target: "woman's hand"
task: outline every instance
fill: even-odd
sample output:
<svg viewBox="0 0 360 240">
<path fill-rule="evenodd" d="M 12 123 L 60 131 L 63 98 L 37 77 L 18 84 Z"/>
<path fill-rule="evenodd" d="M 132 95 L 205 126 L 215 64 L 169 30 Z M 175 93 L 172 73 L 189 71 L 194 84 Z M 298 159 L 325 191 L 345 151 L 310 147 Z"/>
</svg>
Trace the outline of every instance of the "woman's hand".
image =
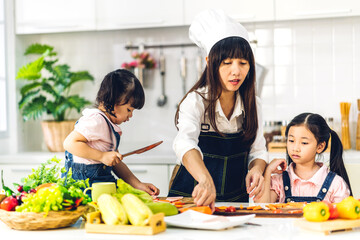
<svg viewBox="0 0 360 240">
<path fill-rule="evenodd" d="M 198 206 L 209 206 L 212 210 L 213 211 L 215 210 L 215 206 L 216 192 L 215 186 L 211 177 L 210 178 L 206 178 L 204 181 L 200 181 L 195 187 L 192 193 L 192 197 L 194 198 L 194 203 Z"/>
<path fill-rule="evenodd" d="M 100 160 L 104 165 L 109 166 L 114 166 L 119 163 L 123 159 L 122 155 L 115 151 L 110 151 L 112 152 L 103 152 Z"/>
<path fill-rule="evenodd" d="M 267 165 L 266 161 L 265 161 L 261 159 L 254 159 L 249 165 L 249 169 L 250 169 L 245 179 L 246 183 L 246 187 L 247 193 L 248 193 L 250 198 L 254 196 L 254 200 L 258 199 L 263 195 L 264 191 L 264 179 L 263 174 L 265 169 Z"/>
<path fill-rule="evenodd" d="M 150 183 L 144 183 L 140 182 L 139 184 L 134 187 L 140 190 L 142 190 L 153 196 L 155 195 L 159 195 L 160 191 L 159 189 L 152 184 Z"/>
<path fill-rule="evenodd" d="M 271 173 L 276 173 L 280 174 L 284 171 L 285 171 L 287 167 L 287 163 L 285 159 L 273 159 L 269 164 L 266 169 L 266 171 L 269 171 Z"/>
<path fill-rule="evenodd" d="M 260 197 L 261 197 L 264 191 L 264 183 L 263 170 L 256 166 L 254 166 L 248 173 L 245 179 L 247 192 L 249 194 L 249 198 L 250 198 L 254 197 L 254 201 L 255 200 Z"/>
</svg>

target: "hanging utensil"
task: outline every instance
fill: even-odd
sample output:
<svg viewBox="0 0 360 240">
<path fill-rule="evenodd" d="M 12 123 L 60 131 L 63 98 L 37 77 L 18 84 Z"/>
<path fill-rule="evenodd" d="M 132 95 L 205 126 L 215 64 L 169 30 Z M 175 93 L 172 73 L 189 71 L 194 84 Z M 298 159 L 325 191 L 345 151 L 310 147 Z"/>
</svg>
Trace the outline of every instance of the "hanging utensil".
<svg viewBox="0 0 360 240">
<path fill-rule="evenodd" d="M 124 154 L 121 156 L 125 157 L 135 154 L 139 154 L 147 151 L 152 149 L 157 146 L 161 144 L 164 141 L 161 141 L 157 142 L 148 146 L 132 151 Z"/>
<path fill-rule="evenodd" d="M 161 84 L 161 94 L 157 101 L 157 105 L 160 106 L 160 107 L 165 105 L 167 101 L 167 96 L 165 94 L 165 55 L 164 57 L 163 53 L 161 49 L 160 61 L 159 68 L 160 66 Z"/>
<path fill-rule="evenodd" d="M 184 52 L 182 49 L 182 54 L 180 60 L 180 73 L 182 81 L 183 96 L 184 95 L 186 94 L 186 58 L 184 54 Z"/>
</svg>

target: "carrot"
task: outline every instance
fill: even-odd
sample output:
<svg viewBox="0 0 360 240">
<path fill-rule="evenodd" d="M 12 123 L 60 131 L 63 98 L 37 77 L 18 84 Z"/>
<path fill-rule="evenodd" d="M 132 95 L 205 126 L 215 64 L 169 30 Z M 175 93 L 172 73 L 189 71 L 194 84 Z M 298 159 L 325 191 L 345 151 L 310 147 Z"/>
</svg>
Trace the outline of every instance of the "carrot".
<svg viewBox="0 0 360 240">
<path fill-rule="evenodd" d="M 267 207 L 271 210 L 276 210 L 277 209 L 273 204 L 269 204 L 265 206 Z"/>
<path fill-rule="evenodd" d="M 253 205 L 255 206 L 251 206 L 247 207 L 247 210 L 253 210 L 255 207 L 256 209 L 255 210 L 262 209 L 262 207 L 261 206 Z"/>
<path fill-rule="evenodd" d="M 168 200 L 160 200 L 159 198 L 158 202 L 166 202 L 170 203 L 170 201 Z"/>
<path fill-rule="evenodd" d="M 221 207 L 217 207 L 219 208 L 217 209 L 224 210 L 228 207 L 224 206 L 220 206 Z"/>
<path fill-rule="evenodd" d="M 275 209 L 277 210 L 273 210 L 272 213 L 280 213 L 284 212 L 280 209 Z"/>
<path fill-rule="evenodd" d="M 243 205 L 241 203 L 239 208 L 241 209 L 244 209 Z"/>
<path fill-rule="evenodd" d="M 173 205 L 178 208 L 182 208 L 184 206 L 182 205 Z"/>
<path fill-rule="evenodd" d="M 256 206 L 251 210 L 259 210 L 263 208 L 260 206 Z"/>
<path fill-rule="evenodd" d="M 186 204 L 180 201 L 174 201 L 176 202 L 171 202 L 172 204 L 177 205 L 182 205 Z"/>
<path fill-rule="evenodd" d="M 189 210 L 193 210 L 201 213 L 210 214 L 211 216 L 212 212 L 210 208 L 211 207 L 205 206 L 198 206 L 196 207 L 192 207 L 179 209 L 179 212 L 182 213 Z"/>
</svg>

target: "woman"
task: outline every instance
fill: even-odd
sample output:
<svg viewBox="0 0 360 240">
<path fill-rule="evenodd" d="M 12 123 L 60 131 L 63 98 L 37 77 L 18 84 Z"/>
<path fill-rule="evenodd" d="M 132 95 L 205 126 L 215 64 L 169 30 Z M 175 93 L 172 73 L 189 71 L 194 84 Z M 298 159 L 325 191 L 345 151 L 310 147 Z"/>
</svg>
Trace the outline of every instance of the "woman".
<svg viewBox="0 0 360 240">
<path fill-rule="evenodd" d="M 178 164 L 174 171 L 168 196 L 192 196 L 196 205 L 209 205 L 213 210 L 215 200 L 226 201 L 248 202 L 249 197 L 260 197 L 263 191 L 263 173 L 268 160 L 263 134 L 261 114 L 257 111 L 261 108 L 259 100 L 255 95 L 255 64 L 246 29 L 240 24 L 231 19 L 221 11 L 208 10 L 201 13 L 196 17 L 189 30 L 190 39 L 206 51 L 207 55 L 206 59 L 207 65 L 201 77 L 180 102 L 175 119 L 175 123 L 178 129 L 178 133 L 173 143 L 173 147 L 178 159 Z"/>
</svg>

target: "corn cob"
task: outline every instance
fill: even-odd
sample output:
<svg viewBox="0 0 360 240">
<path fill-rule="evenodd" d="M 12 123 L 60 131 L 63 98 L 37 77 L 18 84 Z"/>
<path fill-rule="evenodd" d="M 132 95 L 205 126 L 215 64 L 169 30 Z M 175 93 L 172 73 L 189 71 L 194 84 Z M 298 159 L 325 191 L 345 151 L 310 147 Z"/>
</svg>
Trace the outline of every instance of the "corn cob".
<svg viewBox="0 0 360 240">
<path fill-rule="evenodd" d="M 121 202 L 123 205 L 128 216 L 129 220 L 132 225 L 139 226 L 143 226 L 148 224 L 150 218 L 153 214 L 149 207 L 148 207 L 136 196 L 130 193 L 126 193 L 121 199 Z"/>
<path fill-rule="evenodd" d="M 109 194 L 104 193 L 99 196 L 97 204 L 99 209 L 101 213 L 102 218 L 105 223 L 109 225 L 126 224 L 128 223 L 128 218 L 124 209 L 124 208 L 120 202 L 114 197 Z"/>
</svg>

